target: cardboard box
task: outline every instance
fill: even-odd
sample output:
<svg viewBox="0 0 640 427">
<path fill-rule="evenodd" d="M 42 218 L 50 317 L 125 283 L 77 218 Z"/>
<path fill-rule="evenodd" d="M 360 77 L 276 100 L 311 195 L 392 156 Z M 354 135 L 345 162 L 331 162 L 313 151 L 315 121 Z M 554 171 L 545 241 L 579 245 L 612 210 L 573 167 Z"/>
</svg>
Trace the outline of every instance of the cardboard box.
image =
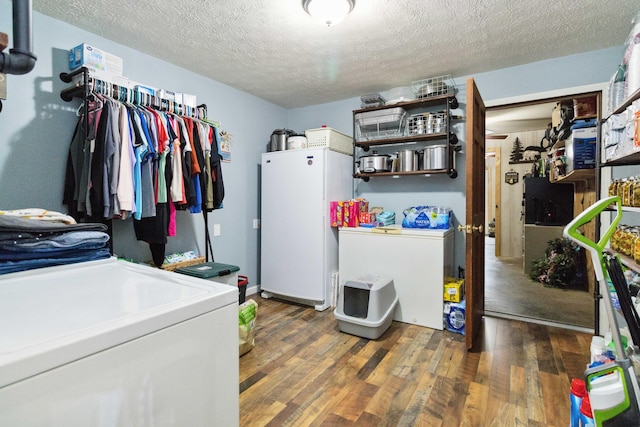
<svg viewBox="0 0 640 427">
<path fill-rule="evenodd" d="M 69 69 L 74 70 L 82 66 L 92 69 L 107 72 L 116 75 L 123 75 L 123 62 L 122 58 L 116 56 L 87 44 L 82 44 L 75 47 L 69 51 Z"/>
<path fill-rule="evenodd" d="M 597 110 L 597 99 L 596 95 L 591 96 L 578 98 L 573 98 L 574 119 L 577 119 L 596 116 Z"/>
<path fill-rule="evenodd" d="M 361 215 L 368 213 L 368 200 L 361 198 L 345 200 L 334 202 L 330 202 L 331 217 L 330 219 L 332 226 L 343 227 L 358 227 L 361 222 Z"/>
<path fill-rule="evenodd" d="M 464 297 L 464 279 L 447 279 L 444 284 L 443 300 L 447 302 L 460 302 Z"/>
<path fill-rule="evenodd" d="M 330 201 L 330 226 L 333 227 L 338 227 L 337 216 L 338 201 Z"/>
<path fill-rule="evenodd" d="M 349 201 L 338 201 L 337 212 L 337 220 L 340 227 L 349 227 Z"/>
<path fill-rule="evenodd" d="M 371 212 L 361 212 L 360 215 L 360 223 L 363 224 L 367 224 L 372 223 L 376 221 L 376 214 Z"/>
<path fill-rule="evenodd" d="M 566 172 L 568 173 L 573 170 L 582 169 L 595 169 L 595 163 L 596 146 L 597 136 L 597 131 L 596 127 L 587 127 L 573 130 L 570 138 L 566 140 L 565 147 L 566 165 L 567 163 Z"/>
<path fill-rule="evenodd" d="M 350 199 L 348 203 L 349 216 L 348 221 L 348 227 L 358 227 L 360 223 L 360 201 L 354 199 Z"/>
</svg>

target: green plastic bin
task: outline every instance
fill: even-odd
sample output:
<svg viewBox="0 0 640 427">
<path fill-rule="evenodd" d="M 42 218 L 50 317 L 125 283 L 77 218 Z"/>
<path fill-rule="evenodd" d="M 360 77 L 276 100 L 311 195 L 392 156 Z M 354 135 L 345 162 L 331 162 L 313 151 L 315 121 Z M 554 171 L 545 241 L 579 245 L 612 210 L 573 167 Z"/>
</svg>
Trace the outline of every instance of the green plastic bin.
<svg viewBox="0 0 640 427">
<path fill-rule="evenodd" d="M 246 285 L 248 281 L 245 276 L 238 276 L 239 267 L 234 265 L 212 262 L 208 262 L 175 269 L 175 272 L 203 279 L 238 287 L 239 291 L 239 303 L 244 303 L 246 292 Z"/>
</svg>

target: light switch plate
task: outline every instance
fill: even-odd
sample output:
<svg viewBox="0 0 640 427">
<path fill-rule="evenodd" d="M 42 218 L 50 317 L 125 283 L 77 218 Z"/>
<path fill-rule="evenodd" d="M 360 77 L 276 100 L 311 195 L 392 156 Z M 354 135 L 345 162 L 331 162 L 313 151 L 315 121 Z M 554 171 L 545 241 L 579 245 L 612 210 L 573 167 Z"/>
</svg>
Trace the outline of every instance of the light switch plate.
<svg viewBox="0 0 640 427">
<path fill-rule="evenodd" d="M 221 228 L 220 224 L 214 224 L 214 228 L 213 232 L 214 236 L 220 236 L 221 234 Z"/>
</svg>

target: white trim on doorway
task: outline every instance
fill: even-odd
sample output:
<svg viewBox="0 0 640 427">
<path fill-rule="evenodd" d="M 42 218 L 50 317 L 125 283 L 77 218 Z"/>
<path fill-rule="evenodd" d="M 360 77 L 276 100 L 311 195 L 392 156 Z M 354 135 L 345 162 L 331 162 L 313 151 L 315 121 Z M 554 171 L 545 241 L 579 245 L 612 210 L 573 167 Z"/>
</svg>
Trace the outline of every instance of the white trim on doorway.
<svg viewBox="0 0 640 427">
<path fill-rule="evenodd" d="M 603 117 L 607 115 L 606 108 L 606 101 L 608 98 L 608 92 L 609 82 L 602 82 L 593 84 L 571 87 L 548 91 L 526 94 L 510 97 L 488 100 L 485 101 L 486 110 L 493 109 L 507 108 L 521 104 L 533 104 L 537 102 L 562 98 L 569 98 L 576 95 L 597 92 L 601 92 L 602 108 L 601 113 Z M 488 311 L 484 314 L 489 316 L 510 318 L 555 326 L 560 326 L 552 321 L 539 319 L 534 320 L 526 317 L 523 317 L 513 314 L 500 313 Z M 566 325 L 563 324 L 562 327 L 592 332 L 592 329 Z M 609 170 L 603 170 L 601 176 L 601 182 L 607 181 Z M 607 322 L 603 323 L 603 317 L 604 310 L 600 307 L 599 325 L 607 325 Z M 500 224 L 496 220 L 496 230 Z"/>
<path fill-rule="evenodd" d="M 501 106 L 505 105 L 521 103 L 573 95 L 583 93 L 602 91 L 602 98 L 603 100 L 607 99 L 608 91 L 608 82 L 602 82 L 604 83 L 599 83 L 574 87 L 560 89 L 556 90 L 520 95 L 516 96 L 485 101 L 485 106 L 488 108 Z"/>
</svg>

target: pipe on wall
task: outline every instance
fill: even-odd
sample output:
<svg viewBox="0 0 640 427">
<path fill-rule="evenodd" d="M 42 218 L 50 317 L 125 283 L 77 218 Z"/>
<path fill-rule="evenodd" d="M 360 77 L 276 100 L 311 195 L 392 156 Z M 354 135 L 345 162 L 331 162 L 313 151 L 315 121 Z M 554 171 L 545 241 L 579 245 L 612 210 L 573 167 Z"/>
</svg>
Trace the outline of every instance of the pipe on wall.
<svg viewBox="0 0 640 427">
<path fill-rule="evenodd" d="M 14 47 L 7 52 L 0 52 L 0 72 L 8 74 L 25 74 L 29 72 L 34 68 L 37 58 L 32 52 L 32 0 L 13 0 L 13 41 Z"/>
</svg>

